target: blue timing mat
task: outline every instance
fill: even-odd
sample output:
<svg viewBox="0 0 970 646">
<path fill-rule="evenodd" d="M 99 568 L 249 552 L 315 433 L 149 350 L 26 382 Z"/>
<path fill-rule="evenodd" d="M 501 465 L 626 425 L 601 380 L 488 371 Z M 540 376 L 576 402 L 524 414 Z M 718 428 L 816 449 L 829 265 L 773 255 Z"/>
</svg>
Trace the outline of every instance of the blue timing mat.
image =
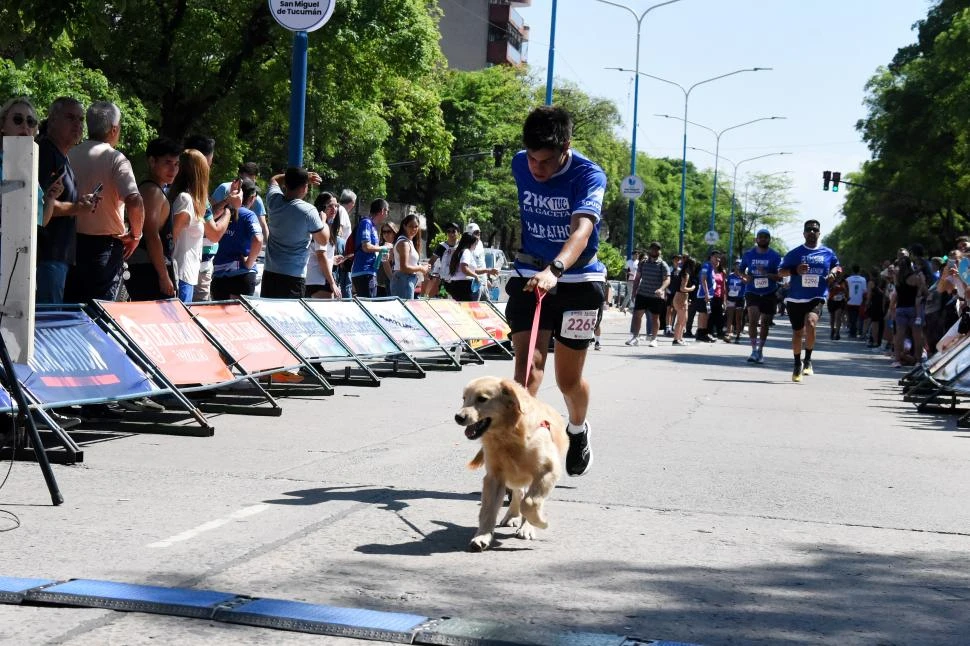
<svg viewBox="0 0 970 646">
<path fill-rule="evenodd" d="M 27 595 L 27 600 L 74 606 L 97 607 L 125 611 L 136 611 L 199 618 L 210 618 L 217 606 L 236 598 L 235 594 L 212 591 L 139 585 L 97 580 L 76 579 L 62 584 L 55 585 Z"/>
<path fill-rule="evenodd" d="M 220 609 L 215 616 L 216 620 L 264 627 L 354 638 L 411 644 L 415 633 L 430 618 L 418 615 L 336 607 L 273 599 L 256 599 L 229 609 Z"/>
<path fill-rule="evenodd" d="M 6 577 L 0 577 L 0 603 L 7 603 L 18 604 L 23 602 L 27 591 L 33 588 L 54 583 L 53 580 L 45 579 Z"/>
</svg>

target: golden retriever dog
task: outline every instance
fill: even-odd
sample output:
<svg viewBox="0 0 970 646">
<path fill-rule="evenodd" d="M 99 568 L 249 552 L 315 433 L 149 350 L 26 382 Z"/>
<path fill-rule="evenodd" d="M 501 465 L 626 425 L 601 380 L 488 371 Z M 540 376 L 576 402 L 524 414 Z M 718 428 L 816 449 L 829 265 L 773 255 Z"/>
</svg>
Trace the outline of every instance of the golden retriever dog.
<svg viewBox="0 0 970 646">
<path fill-rule="evenodd" d="M 465 428 L 465 436 L 471 440 L 481 439 L 482 448 L 468 466 L 473 469 L 485 466 L 478 528 L 469 546 L 473 551 L 485 551 L 491 544 L 497 519 L 507 488 L 512 491 L 512 499 L 501 526 L 517 527 L 516 536 L 529 541 L 535 537 L 535 528 L 546 529 L 548 523 L 543 513 L 543 504 L 562 475 L 562 465 L 569 443 L 563 418 L 555 409 L 531 396 L 526 389 L 512 380 L 493 377 L 481 377 L 470 382 L 464 390 L 462 407 L 455 417 L 456 422 Z"/>
</svg>

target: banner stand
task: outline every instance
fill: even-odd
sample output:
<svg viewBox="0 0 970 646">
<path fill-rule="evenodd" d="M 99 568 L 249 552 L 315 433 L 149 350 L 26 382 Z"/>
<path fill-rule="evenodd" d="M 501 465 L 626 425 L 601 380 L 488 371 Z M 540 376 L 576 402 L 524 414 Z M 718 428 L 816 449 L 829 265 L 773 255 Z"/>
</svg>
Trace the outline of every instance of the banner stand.
<svg viewBox="0 0 970 646">
<path fill-rule="evenodd" d="M 467 310 L 459 302 L 449 299 L 428 299 L 428 303 L 438 314 L 473 350 L 478 357 L 484 359 L 488 358 L 510 360 L 514 358 L 513 352 L 499 339 L 495 337 Z M 475 334 L 469 334 L 465 330 L 472 330 Z M 475 341 L 481 342 L 480 346 L 476 347 Z"/>
<path fill-rule="evenodd" d="M 208 437 L 214 435 L 214 428 L 195 404 L 173 383 L 160 371 L 135 342 L 113 319 L 98 301 L 92 301 L 96 316 L 92 316 L 104 330 L 123 346 L 137 365 L 148 373 L 151 378 L 171 391 L 170 395 L 201 426 L 198 430 L 187 427 L 168 424 L 165 431 L 158 431 L 155 424 L 138 432 L 155 432 L 167 434 L 201 437 Z M 149 413 L 141 414 L 133 413 L 133 419 L 144 419 Z M 112 427 L 123 426 L 113 423 L 105 424 L 101 422 L 101 427 Z"/>
<path fill-rule="evenodd" d="M 442 347 L 462 366 L 469 364 L 483 365 L 485 360 L 471 345 L 468 340 L 461 337 L 441 316 L 428 302 L 428 298 L 402 301 L 406 309 L 419 320 L 424 327 L 440 342 Z M 447 341 L 441 338 L 438 332 L 439 324 L 448 337 Z"/>
<path fill-rule="evenodd" d="M 460 371 L 463 366 L 457 356 L 438 341 L 428 328 L 411 310 L 406 307 L 406 302 L 396 297 L 384 297 L 382 298 L 355 298 L 369 318 L 390 338 L 403 348 L 407 348 L 408 353 L 418 365 L 427 370 Z M 416 324 L 421 331 L 432 344 L 419 345 L 420 341 L 411 340 L 414 347 L 409 347 L 396 335 L 395 330 L 386 321 L 381 318 L 379 310 L 372 310 L 371 307 L 378 307 L 382 302 L 399 308 L 398 316 L 403 312 L 409 320 L 395 320 L 396 325 L 411 324 Z M 419 352 L 429 353 L 434 352 L 440 356 L 418 356 Z M 370 302 L 376 305 L 369 306 Z"/>
<path fill-rule="evenodd" d="M 278 328 L 267 314 L 260 311 L 259 304 L 273 299 L 261 299 L 243 296 L 240 301 L 247 310 L 264 325 L 277 340 L 302 360 L 329 385 L 376 387 L 380 386 L 380 377 L 376 374 L 327 326 L 316 317 L 298 300 L 292 299 L 286 302 L 298 303 L 300 312 L 308 314 L 313 321 L 330 335 L 345 354 L 341 356 L 314 356 L 302 350 L 302 345 L 297 345 L 290 341 Z M 348 362 L 354 364 L 335 368 L 328 368 L 325 363 Z"/>
<path fill-rule="evenodd" d="M 344 346 L 360 359 L 372 359 L 367 365 L 369 370 L 381 377 L 386 376 L 421 379 L 428 376 L 423 367 L 382 328 L 374 322 L 372 318 L 358 300 L 354 299 L 328 300 L 300 299 L 302 306 Z M 356 310 L 363 314 L 362 322 L 368 322 L 376 328 L 391 346 L 378 354 L 373 353 L 365 354 L 355 350 L 351 344 L 343 338 L 337 330 L 311 306 L 310 302 L 329 303 L 351 303 L 356 306 Z"/>
</svg>

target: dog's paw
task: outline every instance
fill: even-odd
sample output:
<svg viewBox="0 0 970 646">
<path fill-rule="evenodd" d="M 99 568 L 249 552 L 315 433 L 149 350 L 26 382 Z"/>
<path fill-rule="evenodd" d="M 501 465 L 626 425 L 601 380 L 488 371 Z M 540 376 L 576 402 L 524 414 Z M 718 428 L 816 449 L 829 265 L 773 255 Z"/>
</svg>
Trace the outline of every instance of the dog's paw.
<svg viewBox="0 0 970 646">
<path fill-rule="evenodd" d="M 475 552 L 480 552 L 484 551 L 490 547 L 492 540 L 492 533 L 477 535 L 470 541 L 469 550 Z"/>
<path fill-rule="evenodd" d="M 535 528 L 528 522 L 524 522 L 515 533 L 515 537 L 524 540 L 534 540 L 536 536 Z"/>
<path fill-rule="evenodd" d="M 531 497 L 528 497 L 522 500 L 521 508 L 522 514 L 529 523 L 540 529 L 547 529 L 548 523 L 542 513 L 542 502 Z"/>
<path fill-rule="evenodd" d="M 500 526 L 505 527 L 509 527 L 516 528 L 520 527 L 523 523 L 523 519 L 521 515 L 514 515 L 508 514 L 501 520 Z"/>
</svg>

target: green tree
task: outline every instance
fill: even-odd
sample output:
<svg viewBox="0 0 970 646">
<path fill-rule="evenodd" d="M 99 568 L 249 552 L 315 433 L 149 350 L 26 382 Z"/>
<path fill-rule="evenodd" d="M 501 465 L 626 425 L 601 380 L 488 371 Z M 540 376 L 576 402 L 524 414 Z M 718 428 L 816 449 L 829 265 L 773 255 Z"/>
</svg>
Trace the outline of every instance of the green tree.
<svg viewBox="0 0 970 646">
<path fill-rule="evenodd" d="M 747 180 L 743 196 L 736 196 L 735 210 L 734 249 L 729 251 L 735 258 L 740 257 L 744 250 L 754 244 L 754 233 L 758 228 L 765 227 L 773 231 L 784 225 L 795 221 L 796 212 L 790 192 L 794 182 L 788 174 L 773 174 L 754 173 Z"/>
</svg>

